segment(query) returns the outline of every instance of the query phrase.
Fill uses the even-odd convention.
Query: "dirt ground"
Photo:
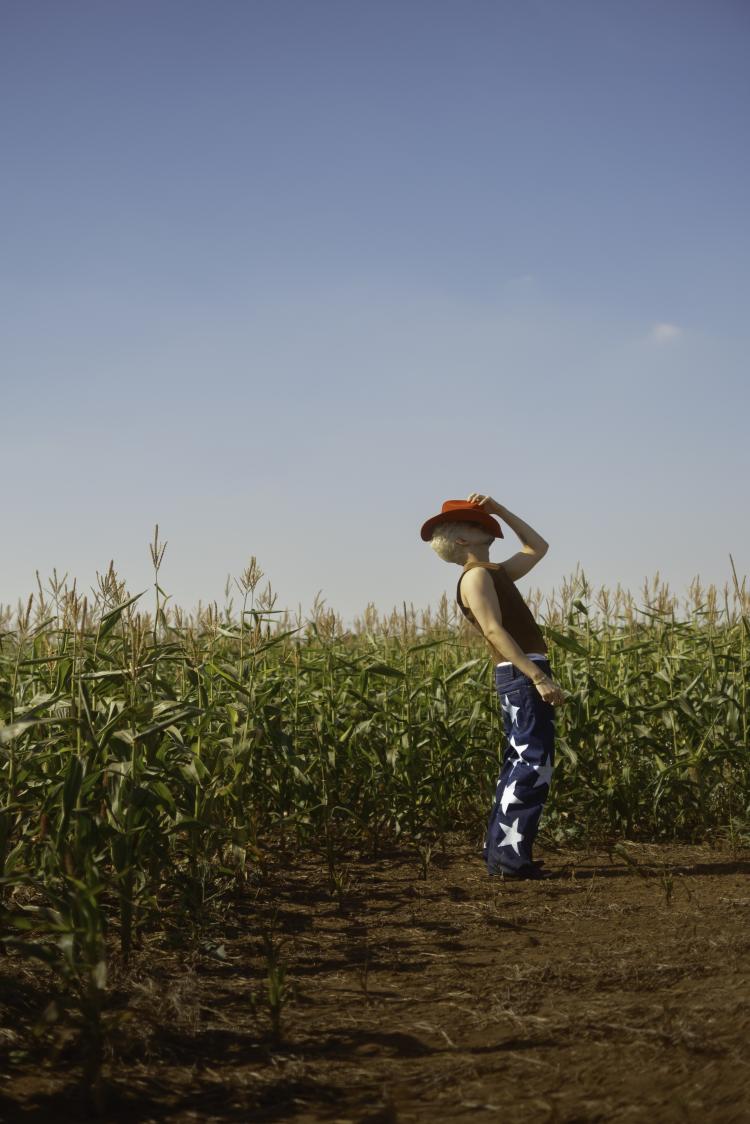
[[[622,844],[612,851],[539,851],[555,878],[545,882],[506,883],[488,876],[478,856],[458,840],[443,854],[433,855],[423,879],[418,856],[406,850],[369,861],[351,858],[333,888],[321,861],[270,855],[263,880],[252,878],[198,942],[181,932],[147,936],[128,971],[113,972],[104,1121],[165,1122],[279,1121],[367,1124],[508,1119],[540,1122],[655,1121],[747,1122],[750,1115],[750,855],[692,847]],[[80,1077],[76,1039],[59,1028],[35,1045],[29,1030],[45,1005],[43,973],[10,955],[0,965],[0,1120],[74,1122],[90,1117],[76,1084]],[[266,982],[275,962],[284,972],[279,1037],[274,1039]]]

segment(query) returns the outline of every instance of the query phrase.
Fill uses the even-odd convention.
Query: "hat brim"
[[[493,534],[497,538],[504,538],[501,526],[492,516],[480,509],[473,510],[460,508],[453,511],[438,514],[425,522],[421,529],[421,538],[425,541],[430,541],[433,531],[438,525],[449,522],[469,522],[477,524]]]

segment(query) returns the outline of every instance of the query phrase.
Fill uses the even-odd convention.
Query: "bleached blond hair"
[[[495,537],[485,528],[479,524],[468,521],[456,521],[439,524],[435,529],[430,540],[430,546],[444,560],[462,565],[466,562],[469,546],[474,545],[487,545],[493,541]],[[456,538],[462,538],[468,540],[468,545],[457,543]]]

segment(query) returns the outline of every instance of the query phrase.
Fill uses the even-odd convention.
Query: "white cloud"
[[[679,338],[682,334],[682,330],[678,325],[667,322],[661,322],[653,325],[649,334],[649,338],[653,341],[659,344],[663,344],[672,342]]]

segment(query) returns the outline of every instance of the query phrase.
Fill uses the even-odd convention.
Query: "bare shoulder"
[[[465,572],[460,580],[462,589],[470,589],[468,590],[487,588],[493,586],[491,574],[485,567],[477,566]]]
[[[461,590],[466,600],[474,603],[489,600],[496,602],[497,596],[491,571],[483,567],[476,567],[465,572],[461,580]]]
[[[492,576],[492,572],[483,567],[476,567],[464,573],[461,585],[461,590],[464,601],[472,612],[483,630],[488,626],[501,624],[502,618],[497,591]]]

